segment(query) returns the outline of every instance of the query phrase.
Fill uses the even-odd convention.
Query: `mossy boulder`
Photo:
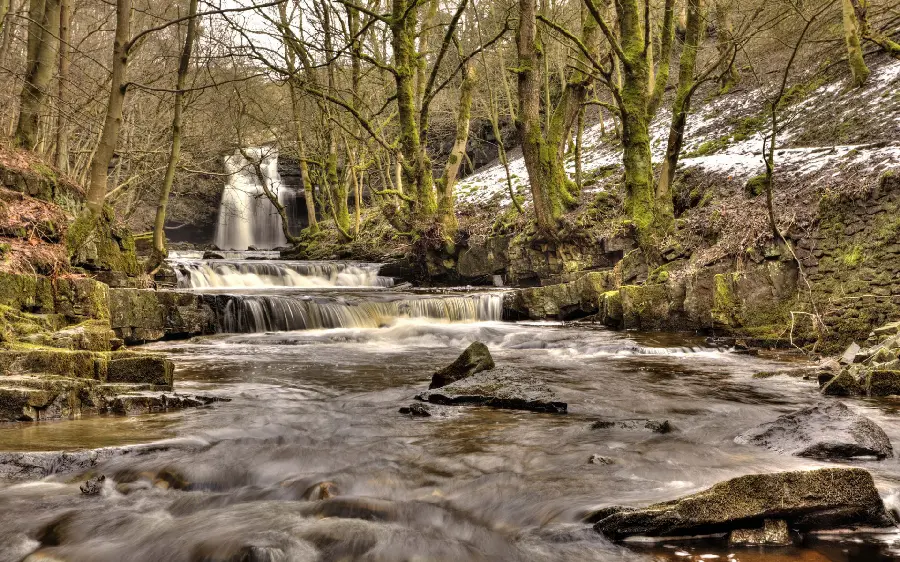
[[[64,315],[75,322],[84,319],[98,319],[105,320],[109,318],[109,289],[107,285],[90,278],[84,277],[80,278],[63,278],[55,280],[55,288],[54,295],[56,312]]]
[[[33,312],[50,313],[55,312],[54,290],[50,278],[38,275],[17,274],[4,272],[0,272],[0,305],[8,306],[15,309]]]
[[[821,391],[823,394],[831,396],[854,396],[863,394],[864,390],[856,378],[849,370],[845,369],[825,383]]]
[[[620,288],[623,328],[647,330],[658,330],[670,328],[679,328],[674,322],[671,307],[671,302],[666,283],[653,285],[627,285]]]
[[[141,289],[110,289],[110,310],[111,326],[119,337],[129,344],[137,344],[159,340],[165,337],[185,337],[213,333],[215,329],[216,317],[212,307],[199,295],[184,292]]]
[[[0,358],[3,362],[3,374],[46,373],[52,375],[80,379],[87,379],[104,380],[106,359],[102,354],[87,351],[75,351],[62,349],[40,348],[29,349],[25,348],[0,352]]]
[[[106,380],[111,383],[142,383],[160,386],[172,387],[174,379],[174,363],[161,355],[143,354],[125,352],[111,355],[108,364]]]
[[[900,395],[900,370],[875,369],[869,373],[866,382],[866,390],[870,396],[879,396]]]
[[[571,282],[538,287],[521,289],[507,296],[504,305],[515,316],[521,316],[532,319],[541,319],[552,318],[565,320],[579,318],[599,312],[601,295],[614,288],[615,284],[613,271],[588,272]]]
[[[567,412],[567,404],[560,401],[553,391],[536,377],[504,367],[500,367],[470,376],[436,389],[431,389],[415,397],[419,400],[444,405],[480,405],[503,409],[516,409],[561,414]]]
[[[706,490],[674,500],[655,504],[642,509],[612,514],[594,525],[597,531],[614,540],[619,540],[632,536],[691,536],[712,534],[763,526],[765,519],[784,520],[790,528],[801,532],[850,526],[888,527],[893,525],[869,472],[856,468],[826,468],[817,470],[748,475],[722,482]]]
[[[72,265],[94,271],[116,271],[131,275],[138,275],[140,271],[136,256],[134,240],[127,229],[117,224],[110,208],[106,208],[98,216],[87,212],[83,213],[70,225],[66,238],[67,251]]]
[[[456,381],[495,367],[494,361],[487,346],[480,342],[473,342],[454,362],[434,373],[429,389],[439,388]]]

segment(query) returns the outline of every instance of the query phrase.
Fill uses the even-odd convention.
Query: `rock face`
[[[454,405],[482,405],[506,409],[517,409],[553,413],[567,413],[567,404],[558,400],[552,390],[535,377],[506,367],[502,367],[479,373],[446,385],[437,389],[431,389],[415,397],[420,400],[437,404]]]
[[[432,376],[432,381],[428,389],[440,388],[456,381],[476,374],[483,371],[493,369],[495,364],[487,346],[480,342],[474,342],[451,364],[436,372]]]
[[[594,529],[615,541],[632,536],[686,536],[722,533],[742,529],[763,527],[765,520],[784,520],[790,528],[800,531],[831,529],[846,526],[865,526],[884,527],[891,526],[892,522],[868,472],[857,468],[828,468],[817,470],[743,476],[717,484],[709,489],[672,501],[655,504],[635,511],[614,513],[598,522]]]
[[[127,344],[138,344],[162,339],[166,337],[188,337],[215,332],[215,312],[199,295],[174,291],[159,291],[136,289],[110,289],[109,294],[110,322],[113,329]]]
[[[601,295],[612,289],[615,283],[615,274],[611,270],[585,274],[576,280],[566,283],[523,289],[510,293],[505,299],[504,306],[512,317],[536,319],[555,318],[565,320],[582,317],[599,312]]]
[[[808,408],[782,416],[771,422],[764,424],[735,438],[736,443],[756,445],[795,456],[823,459],[844,459],[863,456],[873,456],[881,459],[894,456],[889,438],[881,428],[869,419],[856,414],[841,402],[833,402]]]

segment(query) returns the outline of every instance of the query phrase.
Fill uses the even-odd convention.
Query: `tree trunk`
[[[31,0],[29,8],[29,17],[25,82],[21,91],[19,115],[15,135],[15,142],[17,146],[31,150],[37,147],[41,116],[45,112],[47,96],[52,77],[56,54],[55,49],[58,42],[54,36],[59,26],[60,0]]]
[[[892,40],[886,35],[876,30],[872,29],[868,21],[868,0],[851,0],[857,19],[861,36],[866,39],[878,45],[890,55],[895,58],[900,59],[900,44]]]
[[[717,48],[719,56],[728,66],[719,78],[720,94],[726,94],[740,81],[740,75],[734,64],[734,57],[728,57],[727,53],[734,48],[734,28],[731,16],[731,0],[715,0],[714,6],[717,40]]]
[[[470,63],[465,66],[463,78],[460,88],[457,114],[455,142],[450,152],[441,183],[441,196],[439,210],[445,227],[450,231],[455,231],[458,226],[454,208],[453,191],[458,178],[459,170],[463,160],[466,156],[466,148],[469,136],[472,101],[476,77],[474,66]]]
[[[289,84],[292,106],[293,117],[295,124],[297,150],[301,179],[304,190],[304,197],[307,209],[308,229],[310,233],[317,233],[319,229],[316,213],[316,205],[314,193],[314,188],[310,177],[307,159],[306,148],[302,126],[299,103],[300,102],[292,79]]]
[[[417,8],[414,3],[418,0],[393,0],[391,25],[397,104],[398,109],[399,145],[402,161],[398,162],[402,167],[402,183],[412,202],[410,211],[412,222],[423,224],[429,221],[434,215],[437,208],[431,164],[422,144],[417,119],[415,85],[416,79],[418,54],[415,47]]]
[[[197,32],[197,18],[198,0],[190,0],[185,40],[179,62],[176,79],[170,153],[163,184],[160,190],[154,225],[153,240],[153,250],[158,262],[167,256],[165,232],[164,227],[166,219],[168,199],[174,183],[175,175],[181,152],[182,130],[182,117],[184,101],[184,91],[193,45]]]
[[[332,213],[338,229],[345,241],[349,241],[350,223],[348,204],[348,182],[338,179],[338,166],[337,139],[335,133],[336,123],[328,122],[325,128],[326,143],[328,152],[325,161],[326,182],[331,190],[329,197],[332,207]],[[328,57],[332,57],[334,52],[333,41],[333,29],[331,23],[331,4],[323,0],[321,4],[323,37],[324,49]],[[329,94],[335,95],[337,91],[334,66],[334,61],[330,61],[327,65],[326,71],[327,77],[327,90]],[[336,119],[331,114],[329,107],[324,102],[323,104],[330,119]]]
[[[658,68],[655,77],[650,77],[654,84],[653,94],[649,106],[649,115],[655,115],[662,101],[669,79],[671,63],[671,53],[674,40],[674,28],[675,0],[666,0],[664,7],[664,17],[660,40],[660,48]]]
[[[10,0],[0,0],[0,32],[2,32],[4,28],[5,24],[6,17],[9,11],[10,5]]]
[[[58,95],[57,103],[58,107],[58,116],[56,146],[56,166],[62,173],[68,173],[69,165],[69,116],[67,84],[70,69],[71,7],[72,0],[61,0],[60,5],[59,46]]]
[[[848,59],[848,63],[851,71],[851,78],[853,87],[861,87],[866,81],[870,72],[864,60],[860,40],[859,23],[851,0],[841,0],[843,17],[843,27]]]
[[[621,105],[626,197],[626,209],[636,226],[643,246],[649,249],[669,226],[672,218],[672,202],[657,201],[653,181],[649,127],[652,116],[649,112],[650,96],[650,78],[652,63],[649,46],[645,43],[645,29],[642,12],[638,0],[623,0],[616,3],[621,39],[621,48],[624,58],[621,69],[622,75]]]
[[[672,198],[671,191],[683,142],[687,116],[690,110],[691,97],[695,89],[695,81],[694,74],[699,47],[703,33],[701,0],[688,0],[685,37],[680,60],[679,79],[676,96],[672,109],[672,116],[665,159],[663,163],[657,188],[657,199],[661,201]]]
[[[88,208],[94,215],[98,215],[102,209],[107,191],[107,176],[109,166],[115,154],[116,145],[122,122],[122,116],[126,90],[125,80],[128,60],[128,39],[130,31],[132,8],[132,0],[116,0],[116,26],[114,39],[111,84],[104,123],[99,142],[93,157],[90,170],[90,181],[86,198]]]

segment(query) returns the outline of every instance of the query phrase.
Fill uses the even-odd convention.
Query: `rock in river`
[[[720,483],[708,489],[679,499],[652,505],[642,509],[612,514],[597,523],[595,529],[613,540],[636,536],[662,537],[707,535],[751,528],[762,528],[765,520],[784,520],[791,529],[806,531],[852,526],[888,527],[893,525],[869,473],[860,468],[827,468],[816,470],[742,476]]]
[[[493,369],[495,365],[494,361],[486,345],[480,342],[474,342],[451,364],[436,372],[432,376],[432,381],[428,389],[441,388],[451,383],[476,374],[483,371]]]
[[[873,456],[881,459],[893,456],[892,446],[886,433],[872,421],[855,413],[842,402],[824,403],[782,416],[771,422],[763,424],[737,437],[735,441],[740,444],[756,445],[794,456],[824,459],[845,459],[854,457]]]
[[[458,405],[466,404],[473,405],[484,405],[497,408],[530,410],[540,412],[567,413],[567,404],[558,400],[554,392],[537,377],[506,367],[502,367],[489,371],[485,371],[451,383],[436,389],[431,389],[416,396],[418,400],[439,404]]]

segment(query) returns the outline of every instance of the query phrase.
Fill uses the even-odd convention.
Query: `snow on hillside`
[[[785,129],[780,134],[775,158],[777,174],[818,186],[840,182],[849,177],[874,179],[887,169],[900,165],[900,62],[892,60],[873,69],[866,86],[859,90],[847,91],[844,83],[840,81],[822,84],[781,114]],[[764,135],[769,126],[764,113],[764,96],[758,89],[714,98],[689,116],[685,143],[679,169],[693,168],[722,175],[737,181],[744,181],[765,172],[762,154]],[[455,192],[460,203],[477,204],[496,202],[503,206],[510,204],[505,170],[499,162],[494,162],[459,182]],[[583,169],[587,176],[601,170],[621,167],[621,150],[615,142],[603,138],[601,125],[597,124],[584,130]],[[651,126],[653,161],[660,162],[664,155],[671,114],[662,110]],[[511,151],[509,165],[514,189],[528,205],[528,177],[520,150]],[[570,157],[566,167],[570,175],[574,176],[574,163]],[[605,189],[601,181],[590,188],[587,192]],[[609,131],[613,125],[609,120],[605,126]]]

